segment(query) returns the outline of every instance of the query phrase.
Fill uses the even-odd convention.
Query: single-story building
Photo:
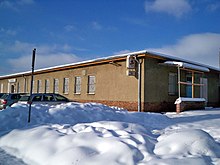
[[[141,51],[117,55],[81,62],[35,70],[34,75],[33,93],[59,93],[73,100],[81,102],[97,102],[112,106],[118,106],[133,111],[159,112],[176,111],[175,101],[178,105],[182,102],[189,102],[193,104],[197,104],[196,102],[202,102],[207,106],[219,106],[220,101],[219,90],[219,69],[194,62],[171,56],[154,52],[145,50]],[[30,92],[31,76],[31,71],[0,76],[0,93],[8,92],[15,93],[26,93]],[[193,109],[193,106],[188,106],[188,109]]]

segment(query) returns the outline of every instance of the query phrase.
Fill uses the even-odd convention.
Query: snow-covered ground
[[[80,103],[69,103],[55,106],[39,105],[32,105],[32,110],[31,123],[27,123],[28,115],[28,106],[24,104],[16,104],[9,108],[0,112],[0,149],[16,157],[27,164],[34,165],[83,165],[87,164],[92,165],[147,165],[180,165],[191,164],[193,165],[220,164],[220,109],[210,109],[198,111],[187,111],[179,114],[173,113],[162,114],[129,112],[125,110],[114,107],[109,107],[101,104],[89,103],[82,104]],[[0,159],[8,159],[0,157]]]

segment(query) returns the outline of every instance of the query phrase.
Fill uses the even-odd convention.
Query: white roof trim
[[[103,60],[112,59],[114,58],[125,57],[129,55],[135,55],[147,53],[151,54],[156,57],[162,57],[168,60],[183,61],[189,65],[193,64],[194,65],[195,65],[198,70],[198,67],[206,68],[206,73],[208,68],[213,70],[220,71],[220,69],[210,66],[194,62],[177,57],[164,54],[156,52],[145,50],[140,50],[142,51],[131,52],[123,54],[119,54],[111,56],[104,57],[100,58],[98,58],[91,60],[84,61],[73,63],[72,63],[61,65],[49,67],[44,68],[40,69],[35,69],[35,72],[39,71],[43,71],[45,70],[57,68],[69,66],[73,65],[82,64],[83,64],[96,61]],[[5,78],[9,76],[14,76],[28,74],[32,72],[30,71],[27,71],[23,72],[16,73],[5,75],[0,76],[0,78]],[[30,67],[31,69],[31,66]]]
[[[163,63],[169,65],[174,65],[180,67],[190,69],[199,71],[208,72],[210,71],[209,68],[202,66],[195,65],[183,62],[173,61],[167,61]]]

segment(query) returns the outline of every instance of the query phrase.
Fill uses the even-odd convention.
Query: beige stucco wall
[[[156,59],[152,59],[146,58],[145,61],[145,82],[144,80],[145,86],[145,95],[144,93],[145,102],[164,102],[162,101],[170,102],[174,102],[174,101],[177,97],[177,95],[173,96],[168,94],[168,87],[169,77],[169,73],[177,73],[177,68],[173,67],[169,67],[162,65],[160,65],[160,61]]]
[[[98,101],[121,102],[133,104],[137,104],[138,98],[138,79],[133,76],[126,76],[126,63],[125,59],[121,59],[120,61],[116,61],[115,64],[110,63],[106,62],[101,64],[94,64],[85,66],[81,66],[70,69],[51,72],[42,73],[34,75],[34,91],[32,92],[37,92],[37,80],[41,80],[42,84],[42,90],[39,92],[45,92],[45,79],[49,80],[50,84],[50,92],[54,92],[53,87],[54,79],[59,79],[59,93],[73,100],[90,101]],[[143,104],[142,107],[148,108],[150,106],[143,103],[149,103],[157,105],[164,106],[164,102],[171,104],[173,106],[175,101],[178,97],[178,95],[169,95],[168,91],[169,73],[177,73],[177,68],[160,65],[163,60],[145,57],[141,64],[142,66],[141,99]],[[205,75],[208,79],[208,86],[209,102],[214,103],[219,103],[219,94],[218,73],[208,73]],[[17,93],[18,81],[20,85],[20,92],[30,92],[30,76],[15,76],[10,79],[16,79],[15,87]],[[96,81],[95,86],[95,94],[88,94],[88,76],[95,76]],[[76,75],[81,77],[81,94],[74,94],[74,83]],[[63,93],[63,84],[64,78],[69,78],[69,93]],[[8,92],[8,77],[0,80],[0,84],[4,84],[4,92]],[[185,75],[184,72],[181,72],[181,78],[184,82]],[[181,92],[184,96],[185,89],[184,87],[181,87]],[[196,89],[196,97],[200,96],[199,95],[199,89]],[[24,84],[25,80],[27,82],[25,91]]]
[[[63,71],[46,73],[42,74],[38,74],[34,76],[34,92],[37,92],[36,85],[37,87],[37,79],[42,81],[42,92],[44,92],[45,86],[45,81],[47,78],[50,82],[50,92],[53,92],[53,82],[55,78],[59,79],[59,93],[66,96],[71,99],[82,100],[98,100],[121,101],[137,101],[137,84],[138,80],[132,76],[126,76],[126,65],[125,61],[121,61],[114,65],[109,63],[100,65],[96,65],[78,68]],[[95,94],[88,94],[87,87],[88,89],[88,76],[96,76],[96,81],[95,88],[96,86]],[[74,83],[76,75],[81,77],[81,94],[74,94]],[[63,78],[69,78],[69,94],[63,94]]]
[[[72,94],[72,97],[77,99],[84,100],[99,100],[120,101],[134,101],[137,97],[137,79],[134,77],[130,77],[126,76],[126,70],[125,61],[120,61],[122,62],[117,62],[118,65],[116,66],[112,64],[108,64],[92,66],[79,69],[73,71],[72,75],[76,74],[77,71],[77,75],[82,77],[82,90],[81,95],[76,95]],[[95,94],[88,94],[87,91],[88,77],[89,75],[97,77],[96,78],[96,82],[95,87],[96,87]],[[82,71],[83,69],[86,74],[87,75],[82,75]]]

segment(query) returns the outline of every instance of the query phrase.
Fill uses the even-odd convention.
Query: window
[[[42,81],[41,80],[37,80],[37,93],[40,93],[42,90],[41,91],[42,87]]]
[[[13,94],[11,97],[12,100],[18,100],[21,96],[18,94]]]
[[[64,78],[63,88],[63,92],[64,94],[68,94],[69,90],[69,78]]]
[[[54,87],[53,92],[55,93],[59,93],[59,80],[58,79],[54,79]]]
[[[168,88],[169,95],[176,95],[177,93],[177,74],[175,73],[169,73],[169,82],[168,86],[169,90]]]
[[[36,95],[38,96],[34,96],[32,100],[33,101],[41,101],[42,100],[42,96],[40,95]]]
[[[43,101],[55,101],[53,95],[47,94],[43,96]]]
[[[5,85],[1,84],[1,93],[3,93],[3,90],[4,86]]]
[[[49,93],[50,89],[50,85],[49,87],[50,83],[48,79],[46,79],[45,82],[45,93]]]
[[[33,81],[32,84],[33,82],[32,91],[36,92],[35,91],[35,81],[33,79]],[[31,82],[30,83],[31,85]]]
[[[75,77],[75,81],[74,92],[76,94],[80,94],[81,92],[81,77]]]
[[[58,94],[54,95],[54,96],[57,102],[58,101],[69,101],[67,98]]]
[[[23,82],[24,86],[24,93],[27,93],[27,82],[25,77],[24,79],[24,84]]]
[[[20,83],[18,81],[17,86],[17,93],[20,93],[21,91],[20,87]]]
[[[95,94],[95,76],[88,76],[88,93],[91,94]]]

